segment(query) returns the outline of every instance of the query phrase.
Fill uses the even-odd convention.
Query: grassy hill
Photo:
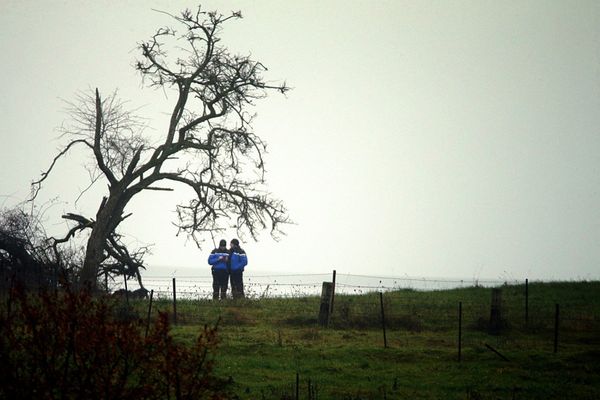
[[[403,399],[408,398],[439,399],[525,399],[600,398],[600,282],[529,283],[528,318],[525,322],[525,285],[502,287],[502,315],[504,330],[497,336],[488,333],[492,289],[479,287],[437,291],[401,290],[384,294],[387,348],[384,348],[379,293],[350,296],[336,296],[330,326],[324,329],[317,324],[319,297],[281,298],[217,302],[188,300],[177,302],[177,325],[172,329],[178,340],[191,342],[204,324],[214,324],[219,320],[220,345],[216,358],[216,373],[231,380],[231,389],[242,399],[269,399],[296,398],[296,373],[299,377],[299,394],[301,399]],[[458,303],[462,302],[462,361],[458,362]],[[172,312],[172,302],[163,299],[155,302],[154,309]],[[554,354],[556,303],[560,306],[558,325],[558,349]],[[139,303],[140,310],[147,306],[147,302]]]

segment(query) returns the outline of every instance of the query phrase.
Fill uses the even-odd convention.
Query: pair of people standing
[[[230,246],[228,250],[226,241],[222,239],[219,243],[219,247],[213,250],[208,259],[208,263],[212,266],[213,286],[213,300],[225,299],[229,281],[230,279],[233,299],[244,298],[243,279],[243,274],[244,268],[247,264],[247,256],[244,250],[241,248],[237,239],[231,239]]]

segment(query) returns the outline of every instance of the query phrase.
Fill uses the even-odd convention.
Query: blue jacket
[[[244,271],[244,267],[247,265],[248,261],[247,256],[245,252],[242,248],[238,247],[229,251],[229,259],[228,263],[231,271]]]
[[[227,249],[219,248],[215,248],[211,253],[208,258],[208,264],[212,265],[213,270],[227,270],[229,254]]]

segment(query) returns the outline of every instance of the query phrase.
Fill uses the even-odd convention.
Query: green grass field
[[[383,294],[388,348],[384,348],[379,295],[336,296],[330,328],[318,327],[317,320],[320,298],[314,297],[214,302],[208,301],[177,301],[178,324],[172,330],[178,340],[191,342],[204,324],[214,324],[219,320],[220,345],[215,356],[217,374],[231,379],[231,391],[243,399],[272,399],[295,398],[296,373],[300,380],[299,393],[301,399],[555,399],[600,399],[600,282],[558,282],[529,284],[528,320],[525,324],[525,289],[523,285],[502,287],[502,316],[506,326],[500,335],[490,335],[487,331],[490,314],[491,289],[479,287],[438,291],[403,290]],[[458,361],[458,303],[462,301],[462,358]],[[555,303],[560,305],[558,340],[558,351],[554,352]],[[172,303],[167,300],[156,301],[154,309],[172,312]],[[485,345],[490,346],[510,361],[504,360]],[[137,305],[141,308],[147,306],[147,301]]]

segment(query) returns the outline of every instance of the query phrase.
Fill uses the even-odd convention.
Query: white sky
[[[204,8],[227,12],[240,9],[245,18],[227,26],[222,37],[232,50],[264,61],[272,80],[285,80],[295,89],[286,97],[275,94],[258,104],[255,130],[269,145],[267,181],[274,195],[284,200],[296,225],[287,228],[288,235],[276,243],[265,232],[260,241],[242,243],[249,254],[250,268],[284,273],[331,272],[376,275],[519,279],[600,279],[600,1],[209,1]],[[0,1],[0,159],[0,205],[10,206],[29,195],[29,182],[47,167],[60,143],[56,129],[66,118],[62,99],[70,100],[78,90],[98,87],[105,96],[116,89],[148,118],[155,133],[163,130],[174,98],[142,87],[132,65],[136,44],[172,21],[152,8],[175,13],[196,3],[180,1]],[[122,230],[140,243],[155,243],[148,272],[185,267],[207,270],[206,257],[212,246],[211,240],[202,251],[176,234],[171,224],[177,199],[186,197],[186,192],[145,194],[127,208],[135,214]],[[74,206],[78,191],[86,186],[86,172],[80,168],[82,157],[75,154],[63,160],[41,195],[45,199],[61,196],[47,218],[50,232],[66,231],[60,212],[80,211],[92,216],[99,204],[103,183]]]

